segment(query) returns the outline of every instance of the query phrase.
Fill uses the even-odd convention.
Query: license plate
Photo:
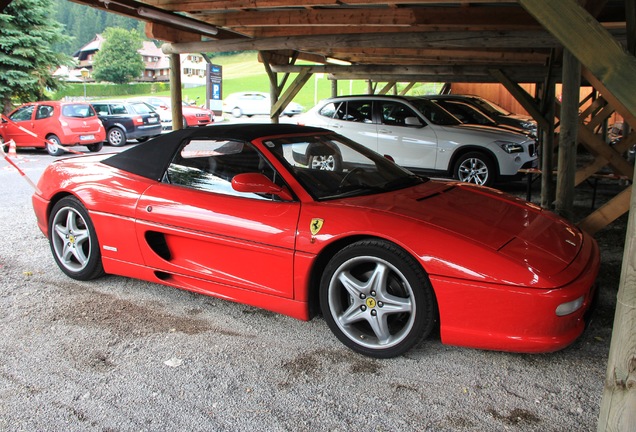
[[[95,139],[95,136],[93,135],[81,135],[80,137],[80,141],[93,140]]]
[[[158,119],[153,117],[149,118],[148,119],[148,123],[157,123],[158,121]]]

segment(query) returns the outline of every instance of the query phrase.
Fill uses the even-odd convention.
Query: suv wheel
[[[463,182],[473,183],[478,185],[491,186],[494,182],[496,175],[494,165],[490,157],[480,152],[468,152],[460,157],[455,164],[453,172],[453,176],[460,181]]]

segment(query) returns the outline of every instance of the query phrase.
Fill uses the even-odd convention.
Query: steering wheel
[[[356,167],[349,171],[342,179],[339,184],[338,189],[339,190],[345,185],[351,175],[356,172],[364,172],[364,169],[359,167]]]

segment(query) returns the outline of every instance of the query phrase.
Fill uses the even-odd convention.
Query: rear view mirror
[[[277,185],[264,175],[259,173],[242,173],[234,176],[231,181],[232,187],[236,192],[263,194],[270,194],[278,196],[281,200],[289,201],[293,200],[291,193],[284,187]]]

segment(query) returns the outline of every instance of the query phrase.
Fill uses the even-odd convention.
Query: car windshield
[[[142,102],[137,102],[139,103],[133,103],[132,106],[134,110],[137,114],[150,114],[155,112],[155,110],[151,106],[147,104]]]
[[[429,100],[421,98],[413,98],[408,101],[421,112],[427,120],[436,125],[445,126],[454,126],[462,124],[461,121],[435,103]]]
[[[478,98],[473,98],[474,102],[491,114],[496,114],[506,116],[513,114],[500,106],[494,103],[484,99]]]
[[[290,137],[266,140],[264,144],[289,170],[314,199],[324,200],[386,192],[416,185],[426,180],[396,165],[386,158],[368,149],[341,136],[333,134],[317,134],[308,136]]]

